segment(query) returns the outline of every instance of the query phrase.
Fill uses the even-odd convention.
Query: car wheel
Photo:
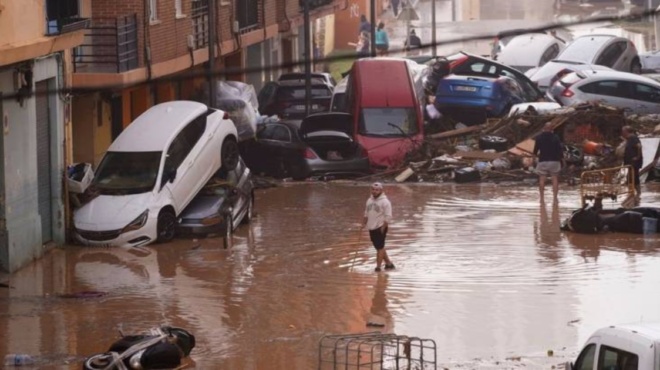
[[[237,142],[232,138],[226,138],[222,145],[221,152],[222,168],[229,171],[236,169],[240,158],[239,149]]]
[[[582,163],[584,159],[584,155],[582,150],[576,146],[572,145],[564,145],[564,158],[567,164],[574,164],[578,165]]]
[[[225,216],[225,226],[226,224],[225,231],[223,241],[223,245],[225,249],[226,249],[232,246],[233,223],[233,219],[230,213]]]
[[[486,135],[479,138],[479,149],[484,150],[492,149],[498,152],[506,151],[508,149],[509,145],[508,139],[503,137],[491,135]]]
[[[175,233],[175,229],[176,217],[171,211],[161,211],[158,217],[157,226],[157,241],[160,243],[165,243],[171,241],[174,237]]]
[[[254,198],[251,195],[248,201],[248,206],[245,214],[241,223],[246,224],[250,223],[253,217]]]
[[[630,68],[630,72],[634,74],[641,74],[642,72],[642,68],[641,64],[639,60],[635,59],[632,63]]]

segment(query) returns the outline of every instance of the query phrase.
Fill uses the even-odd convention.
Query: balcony
[[[46,27],[46,35],[53,36],[77,31],[88,27],[91,20],[80,17],[78,4],[78,0],[47,0],[46,3],[47,20]]]
[[[138,29],[137,14],[113,18],[92,18],[90,25],[85,33],[83,44],[73,50],[74,64],[74,73],[122,73],[140,67],[138,48]]]
[[[260,0],[242,0],[236,2],[236,18],[238,22],[239,26],[239,33],[246,33],[254,30],[260,27]]]
[[[208,44],[209,20],[208,0],[192,1],[192,10],[191,14],[193,30],[192,34],[193,38],[193,47],[195,50],[205,48]]]
[[[332,0],[299,0],[300,10],[302,12],[304,11],[304,7],[305,1],[307,1],[309,6],[310,10],[326,5],[330,4],[334,1]]]

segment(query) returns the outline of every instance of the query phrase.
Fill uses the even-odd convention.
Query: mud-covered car
[[[299,127],[296,123],[284,121],[262,124],[258,130],[256,140],[243,143],[241,150],[242,156],[250,168],[256,173],[280,178],[289,177],[296,179],[302,179],[313,176],[353,177],[368,173],[370,169],[369,161],[366,150],[354,139],[353,124],[353,118],[351,114],[338,112],[331,112],[311,115],[302,120]]]
[[[234,231],[241,223],[249,223],[253,216],[254,199],[253,192],[254,188],[251,171],[241,159],[234,170],[226,171],[222,169],[205,185],[178,218],[177,231],[179,235],[197,235],[220,234],[228,239]]]

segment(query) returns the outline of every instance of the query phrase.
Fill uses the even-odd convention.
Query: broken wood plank
[[[472,133],[480,131],[483,127],[483,125],[474,125],[476,126],[471,126],[464,128],[447,131],[440,133],[429,135],[429,138],[434,139],[445,139]]]
[[[503,153],[478,151],[467,151],[463,152],[458,152],[454,154],[454,157],[459,157],[463,159],[474,159],[490,161],[497,159],[503,156]]]

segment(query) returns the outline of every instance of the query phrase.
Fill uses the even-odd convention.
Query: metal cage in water
[[[378,332],[370,332],[366,333],[341,335],[326,335],[319,342],[319,357],[318,370],[358,370],[362,369],[379,370],[418,370],[437,369],[437,362],[436,343],[432,340],[393,334],[385,334]]]

